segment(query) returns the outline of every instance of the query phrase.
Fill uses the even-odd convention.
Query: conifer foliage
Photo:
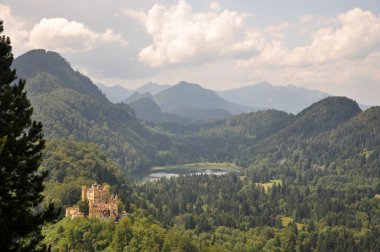
[[[25,81],[21,79],[17,81],[16,71],[11,69],[13,58],[12,49],[9,37],[2,35],[3,31],[3,23],[0,19],[0,137],[1,141],[0,164],[0,251],[31,251],[36,249],[36,245],[42,237],[41,232],[41,227],[44,222],[54,217],[52,205],[42,210],[40,205],[43,199],[41,193],[43,190],[43,180],[47,174],[38,172],[38,168],[40,164],[45,143],[42,131],[42,125],[40,122],[32,121],[31,117],[33,110],[24,90],[25,85]]]

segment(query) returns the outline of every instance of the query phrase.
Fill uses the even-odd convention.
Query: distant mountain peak
[[[16,62],[13,63],[17,65],[18,62],[22,62],[29,63],[33,65],[33,70],[37,69],[38,70],[44,70],[46,65],[54,63],[55,65],[59,65],[60,68],[64,68],[65,72],[67,69],[71,70],[71,66],[70,63],[59,54],[55,52],[51,51],[48,51],[44,49],[35,49],[27,52],[23,54],[16,58]],[[29,76],[22,77],[24,78],[28,77],[33,73],[32,69],[31,71],[22,71]],[[52,67],[52,65],[49,66]]]
[[[267,82],[263,81],[262,82],[252,85],[234,89],[227,90],[219,92],[219,95],[228,101],[248,106],[259,108],[268,108],[280,110],[296,114],[313,103],[331,95],[322,92],[299,87],[292,85],[281,86],[273,85]]]
[[[153,95],[155,95],[168,88],[172,86],[168,85],[164,85],[156,83],[150,81],[150,82],[147,83],[134,90],[135,92],[144,93],[148,92],[152,94]]]
[[[179,82],[177,85],[174,85],[178,87],[183,87],[196,88],[205,89],[200,86],[200,85],[184,81]]]
[[[153,101],[155,100],[155,98],[150,92],[146,92],[142,93],[137,91],[135,92],[127,98],[124,102],[128,104],[132,103],[133,102],[134,102],[143,98],[145,98],[149,99]]]
[[[118,103],[123,101],[128,98],[131,94],[132,91],[127,89],[120,85],[107,86],[99,83],[97,84],[96,84],[105,95],[108,99],[110,101],[114,103]]]
[[[143,85],[144,86],[149,87],[156,86],[160,86],[160,84],[150,81],[149,82]]]
[[[184,109],[182,108],[192,108],[194,111],[194,108],[213,109],[222,109],[234,114],[248,111],[252,110],[250,108],[235,104],[229,102],[220,97],[217,93],[211,90],[204,88],[197,84],[182,81],[177,84],[163,91],[156,96],[157,102],[158,104],[164,112],[171,112],[176,111],[178,114],[178,108]]]
[[[264,87],[272,87],[273,85],[265,81],[262,81],[258,83],[253,86]]]

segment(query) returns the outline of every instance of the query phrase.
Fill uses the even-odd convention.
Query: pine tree
[[[42,238],[41,231],[41,227],[44,222],[53,219],[55,214],[51,204],[47,208],[41,209],[43,183],[46,173],[37,172],[42,158],[42,151],[45,144],[42,131],[42,125],[40,122],[32,121],[31,117],[33,110],[24,90],[25,85],[25,81],[21,79],[17,81],[16,71],[11,69],[13,58],[11,43],[9,37],[2,35],[3,31],[3,23],[0,19],[0,137],[1,141],[0,162],[0,251],[29,251],[36,250],[36,246]]]

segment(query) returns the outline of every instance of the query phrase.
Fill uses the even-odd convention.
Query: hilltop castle
[[[118,197],[110,194],[108,185],[103,186],[98,184],[94,184],[90,186],[92,187],[82,186],[82,192],[81,197],[83,202],[88,201],[89,213],[89,218],[95,218],[103,220],[114,220],[118,215],[118,207],[116,201]],[[66,217],[70,217],[72,218],[79,217],[83,217],[85,214],[81,213],[78,207],[70,207],[66,209]]]

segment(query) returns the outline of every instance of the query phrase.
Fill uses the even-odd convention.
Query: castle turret
[[[89,212],[89,217],[94,218],[108,220],[114,220],[118,215],[117,195],[110,195],[110,189],[109,185],[101,185],[94,183],[91,187],[83,186],[80,188],[82,189],[81,196],[83,202],[88,202]],[[70,217],[73,218],[78,217],[82,217],[85,215],[80,212],[78,207],[70,207],[66,209],[66,217]]]
[[[88,190],[87,186],[82,186],[82,191],[81,198],[84,203],[87,199],[87,190]]]

